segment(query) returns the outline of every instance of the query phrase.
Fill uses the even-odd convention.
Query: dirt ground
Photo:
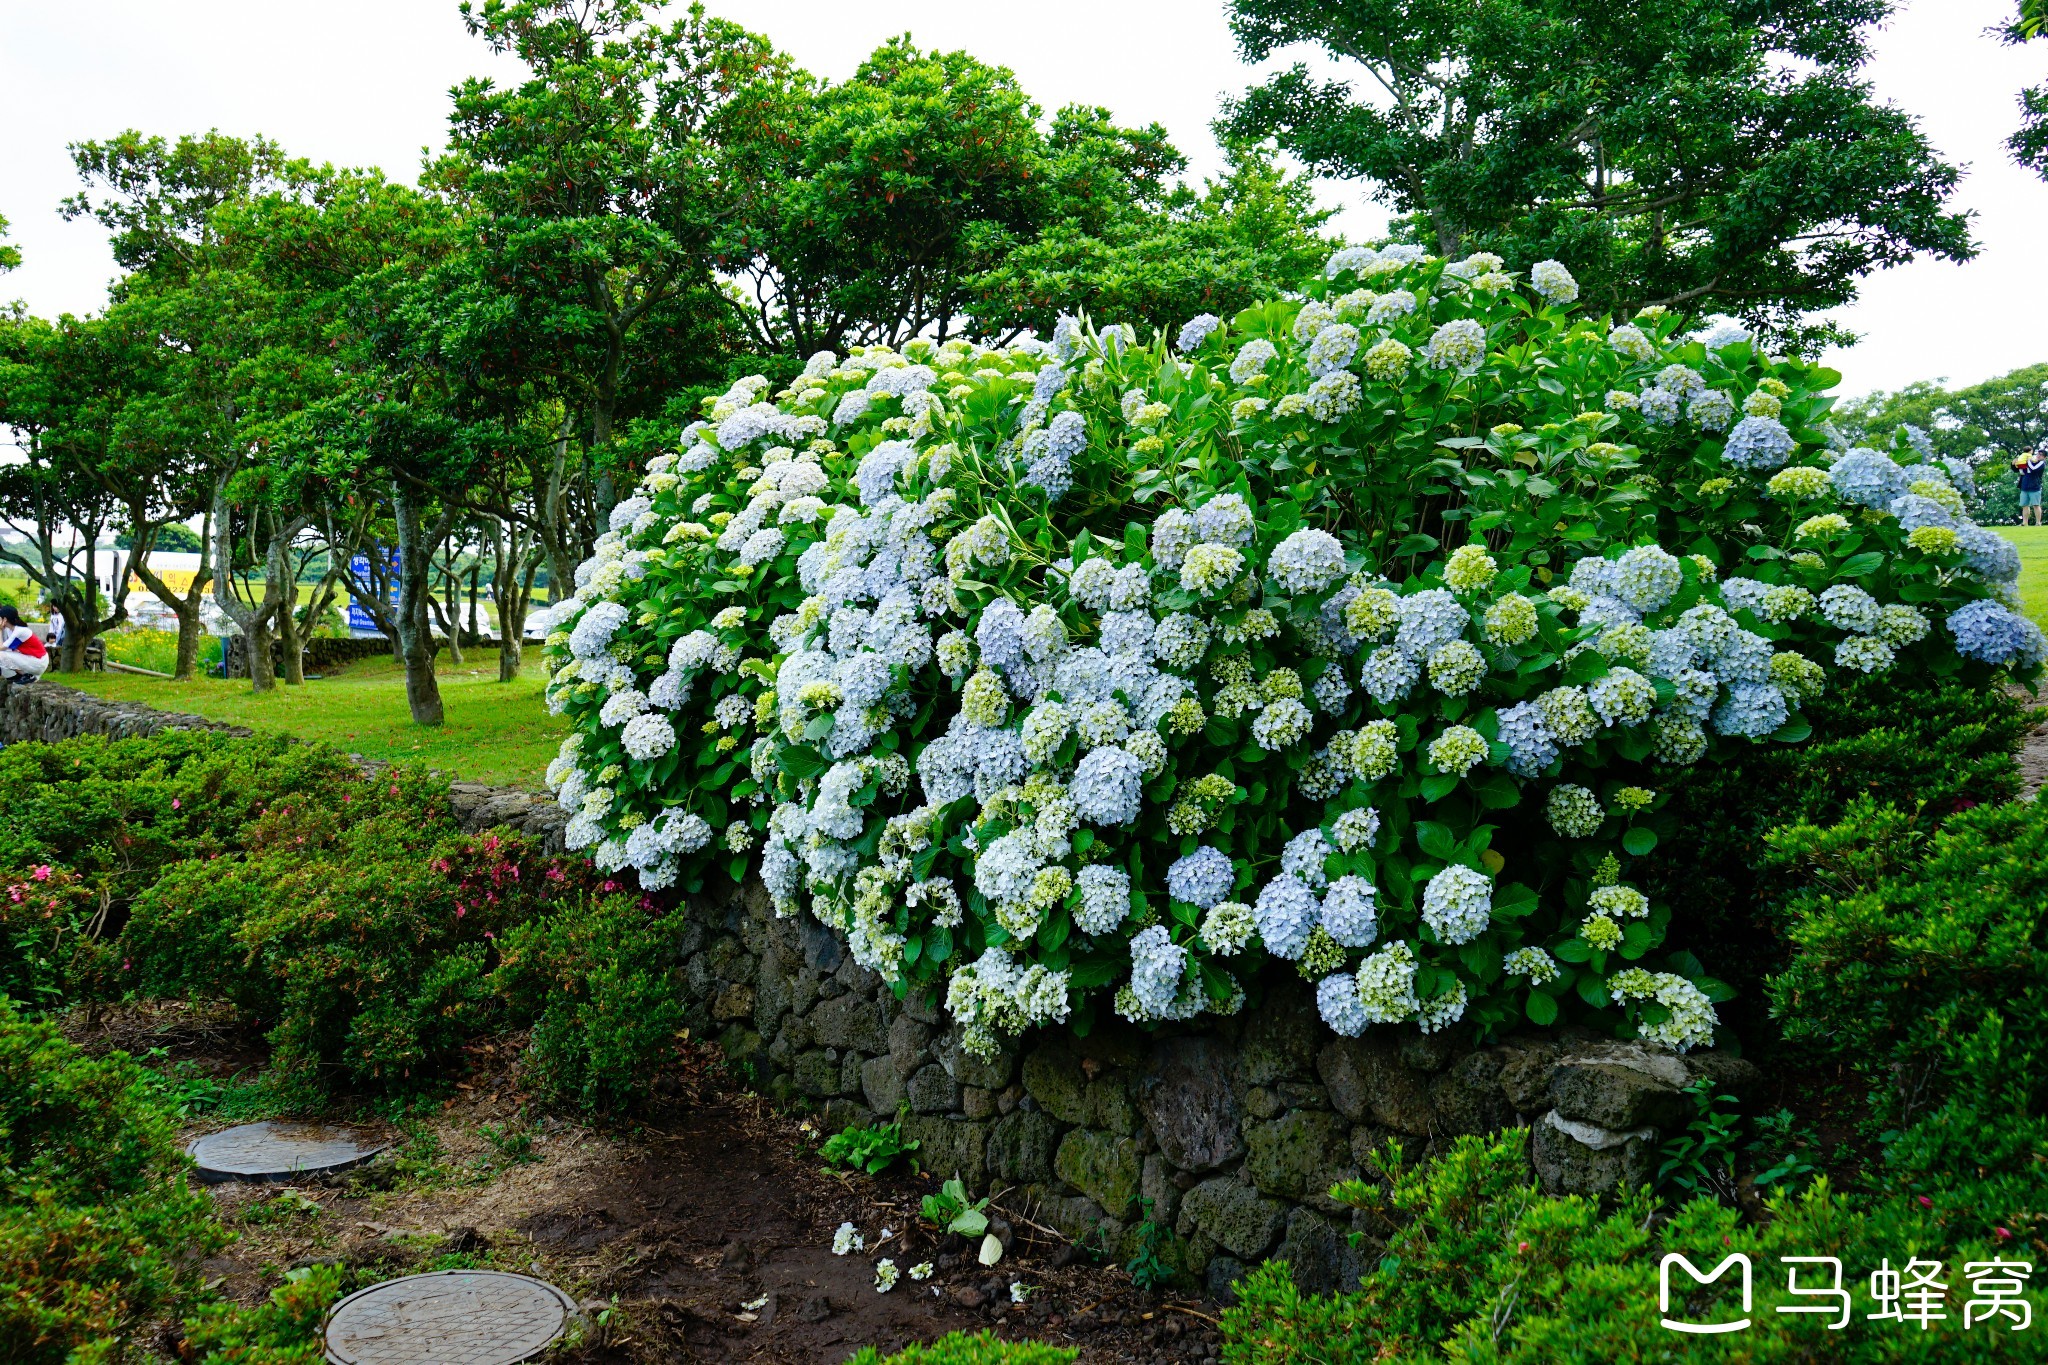
[[[536,1275],[565,1289],[584,1309],[582,1342],[565,1357],[578,1362],[784,1362],[829,1365],[872,1343],[887,1351],[962,1328],[1079,1347],[1081,1362],[1200,1364],[1218,1359],[1214,1304],[1191,1296],[1138,1291],[1121,1268],[1090,1263],[999,1194],[991,1210],[1009,1251],[994,1268],[982,1267],[964,1239],[940,1233],[918,1215],[919,1201],[938,1181],[904,1172],[875,1178],[825,1168],[815,1151],[821,1136],[801,1115],[782,1115],[735,1085],[706,1053],[665,1079],[659,1112],[609,1128],[531,1114],[511,1065],[520,1039],[503,1039],[473,1050],[471,1074],[443,1105],[394,1124],[358,1115],[355,1120],[393,1141],[393,1149],[357,1171],[289,1184],[213,1186],[221,1217],[241,1237],[205,1268],[223,1296],[258,1303],[290,1268],[332,1262],[348,1269],[350,1289],[425,1269],[472,1264]],[[253,1042],[217,1022],[158,1016],[149,1020],[102,1018],[73,1033],[142,1055],[153,1047],[184,1076],[247,1069]],[[856,1224],[867,1250],[836,1257],[832,1235],[843,1221]],[[905,1275],[889,1293],[876,1292],[874,1265],[888,1256]],[[927,1260],[937,1269],[921,1284],[906,1273]],[[196,1121],[187,1138],[228,1125]]]

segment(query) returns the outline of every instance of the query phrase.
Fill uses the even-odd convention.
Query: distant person
[[[2025,455],[2016,465],[2018,473],[2018,493],[2021,525],[2043,525],[2043,494],[2044,472],[2048,472],[2048,442]]]
[[[29,683],[43,675],[49,665],[48,653],[41,639],[27,626],[16,607],[9,605],[0,605],[0,681]]]

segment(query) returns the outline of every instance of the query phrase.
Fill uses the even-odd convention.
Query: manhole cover
[[[513,1365],[540,1352],[563,1333],[574,1305],[555,1287],[527,1277],[495,1271],[455,1270],[407,1277],[372,1286],[342,1300],[330,1314],[325,1335],[328,1360],[336,1365]]]
[[[298,1175],[337,1171],[357,1165],[384,1149],[386,1145],[349,1129],[313,1123],[263,1122],[234,1127],[196,1139],[188,1149],[198,1166],[198,1178],[206,1183],[240,1180],[286,1179]]]

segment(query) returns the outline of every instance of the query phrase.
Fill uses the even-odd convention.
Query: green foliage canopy
[[[1861,276],[1925,253],[1956,261],[1974,255],[1966,216],[1943,207],[1958,178],[1903,111],[1878,102],[1858,74],[1868,31],[1891,11],[1891,0],[1797,0],[1796,4],[1671,0],[1617,6],[1605,0],[1509,0],[1475,5],[1456,0],[1232,0],[1231,26],[1249,60],[1304,42],[1365,68],[1369,83],[1316,79],[1302,63],[1271,77],[1228,104],[1220,126],[1234,137],[1273,138],[1321,174],[1369,180],[1376,196],[1407,218],[1415,237],[1443,255],[1491,249],[1519,268],[1549,256],[1572,262],[1594,310],[1625,312],[1648,303],[1735,314],[1776,331],[1821,340],[1839,329],[1801,324],[1801,315],[1851,301]]]

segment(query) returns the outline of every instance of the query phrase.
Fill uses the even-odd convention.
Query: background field
[[[542,697],[544,672],[536,649],[528,652],[525,673],[510,685],[497,682],[498,658],[495,650],[470,650],[459,667],[444,652],[436,662],[447,722],[438,730],[413,726],[405,707],[402,670],[390,657],[367,660],[294,688],[280,685],[269,694],[253,694],[247,681],[204,678],[187,684],[112,672],[60,676],[57,681],[104,696],[326,742],[366,758],[422,762],[445,773],[474,781],[537,787],[569,726],[546,712]]]

